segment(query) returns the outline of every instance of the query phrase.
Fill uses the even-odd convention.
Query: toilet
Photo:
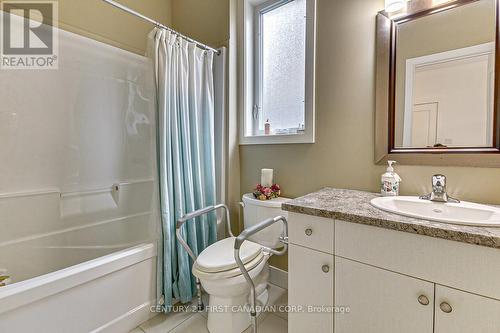
[[[240,333],[247,329],[251,324],[248,305],[249,301],[250,288],[237,265],[234,256],[234,236],[219,241],[206,248],[197,258],[193,266],[193,275],[200,279],[202,287],[209,295],[208,330],[212,333]],[[267,304],[268,298],[267,286],[269,275],[269,269],[268,262],[270,254],[263,250],[261,245],[272,248],[278,248],[283,247],[278,238],[282,235],[283,225],[281,221],[254,235],[250,241],[245,241],[240,249],[240,257],[254,283],[257,297],[257,305],[263,306]],[[251,193],[243,195],[242,202],[244,214],[244,227],[247,228],[257,224],[269,218],[273,218],[280,215],[287,218],[287,211],[281,210],[281,204],[291,199],[280,198],[264,201],[257,200]]]

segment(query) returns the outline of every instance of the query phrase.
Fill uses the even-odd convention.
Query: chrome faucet
[[[460,200],[451,197],[447,194],[446,189],[446,176],[441,174],[437,174],[432,177],[432,193],[418,197],[424,200],[428,200],[436,202],[442,202],[459,203]]]

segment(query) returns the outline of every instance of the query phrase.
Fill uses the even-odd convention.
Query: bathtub
[[[53,272],[15,283],[0,288],[0,332],[19,333],[37,332],[44,333],[114,332],[121,333],[128,332],[153,316],[149,309],[155,304],[156,290],[156,247],[154,243],[146,243],[115,252]]]

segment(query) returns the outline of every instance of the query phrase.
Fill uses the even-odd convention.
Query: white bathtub
[[[151,317],[150,307],[155,304],[156,290],[156,246],[152,243],[147,243],[113,253],[63,269],[16,283],[0,288],[0,332],[19,333],[52,333],[109,332],[126,333]]]

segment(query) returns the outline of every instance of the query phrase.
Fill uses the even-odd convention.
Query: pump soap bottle
[[[399,187],[401,180],[400,176],[396,172],[395,174],[393,166],[397,161],[388,160],[388,166],[387,171],[381,177],[381,196],[399,196]]]

